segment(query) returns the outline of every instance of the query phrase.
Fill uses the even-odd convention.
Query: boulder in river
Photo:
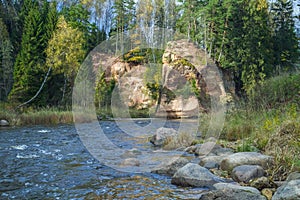
[[[214,189],[213,185],[219,182],[223,182],[224,180],[218,177],[213,174],[207,169],[197,164],[192,163],[188,163],[188,164],[181,168],[176,172],[172,178],[171,183],[176,185],[183,186],[202,187],[206,187],[212,189]]]
[[[272,196],[272,200],[295,200],[300,199],[300,181],[299,179],[297,180],[293,180],[289,181],[278,188],[273,197]]]
[[[177,171],[179,169],[186,165],[186,164],[190,162],[185,158],[180,157],[178,158],[174,158],[170,160],[165,163],[164,163],[156,169],[152,170],[152,173],[163,174],[171,176],[173,176]]]
[[[245,165],[257,165],[261,166],[265,169],[268,169],[273,164],[274,160],[274,158],[270,156],[265,155],[255,152],[238,152],[240,153],[235,153],[224,158],[222,161],[220,166],[222,170],[227,171],[230,173],[231,173],[232,169],[236,167],[236,166]]]
[[[124,159],[121,164],[123,166],[140,166],[140,163],[138,159],[134,158],[126,158],[128,159]]]
[[[6,120],[2,119],[1,121],[0,119],[0,126],[9,126],[9,122]]]
[[[264,169],[261,166],[257,165],[242,165],[234,168],[231,174],[232,179],[237,182],[243,182],[248,183],[250,180],[264,176],[266,173]]]
[[[298,172],[292,172],[294,173],[290,173],[287,178],[286,181],[297,180],[299,180],[300,178],[300,173]]]
[[[155,133],[151,138],[150,141],[153,145],[157,146],[161,146],[165,144],[167,140],[169,140],[171,138],[176,136],[177,135],[177,131],[175,129],[162,127],[158,129],[157,129]]]
[[[223,158],[222,156],[208,156],[201,158],[201,159],[199,164],[204,167],[210,169],[215,168],[219,168],[221,162]]]

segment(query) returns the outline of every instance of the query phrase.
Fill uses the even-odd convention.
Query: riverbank
[[[52,109],[48,110],[44,109],[40,110],[34,111],[29,111],[21,113],[16,112],[9,110],[1,110],[0,113],[0,119],[4,119],[8,121],[11,126],[16,126],[37,125],[48,125],[65,124],[69,124],[73,123],[73,116],[72,111],[63,111]]]
[[[190,187],[197,188],[205,187],[210,190],[201,195],[200,199],[234,199],[232,200],[247,199],[275,200],[282,199],[291,200],[298,199],[300,195],[300,175],[299,166],[288,159],[299,159],[299,146],[288,146],[290,141],[281,136],[280,141],[276,141],[272,135],[269,140],[271,147],[277,151],[273,152],[266,150],[264,152],[253,146],[249,152],[239,148],[239,141],[232,142],[226,141],[211,137],[198,143],[191,146],[187,145],[183,152],[190,154],[194,154],[195,158],[191,160],[184,157],[166,160],[158,167],[151,172],[155,173],[162,174],[172,177],[171,183],[183,187]],[[173,148],[178,150],[179,147],[183,147],[182,143],[178,143],[178,146],[174,146],[175,142],[181,137],[181,133],[173,129],[162,128],[157,131],[150,140],[153,145],[161,147],[168,150],[171,142]],[[292,142],[298,141],[294,139]],[[292,151],[293,153],[287,152]]]
[[[287,74],[267,80],[262,86],[256,88],[254,92],[245,100],[239,100],[235,101],[235,106],[231,108],[227,111],[224,125],[218,141],[223,146],[232,148],[237,152],[251,151],[262,152],[267,155],[274,156],[276,161],[272,169],[273,178],[280,180],[284,180],[290,172],[296,171],[300,171],[300,144],[299,140],[300,136],[300,74],[296,73],[291,75]],[[71,110],[47,109],[32,110],[28,109],[21,113],[12,111],[11,105],[5,104],[0,104],[0,120],[5,119],[12,125],[22,126],[29,125],[42,125],[69,124],[73,123],[73,114]],[[201,114],[199,118],[200,122],[199,129],[204,139],[209,127],[212,126],[210,118],[210,114]],[[76,115],[76,122],[87,122],[94,118],[88,113],[83,113]],[[145,117],[145,111],[130,112],[132,118],[137,117]],[[104,119],[110,117],[110,112],[98,111],[96,114]],[[202,143],[203,139],[193,140],[193,144]],[[168,146],[177,146],[176,141]]]

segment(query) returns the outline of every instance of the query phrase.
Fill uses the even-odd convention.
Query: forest
[[[219,67],[232,70],[237,92],[241,96],[249,96],[255,91],[255,87],[261,84],[268,78],[284,73],[293,73],[299,69],[299,44],[295,27],[295,20],[300,17],[294,14],[293,1],[287,0],[277,0],[269,2],[265,0],[147,0],[143,1],[125,0],[81,0],[73,1],[59,0],[55,1],[39,0],[17,0],[13,1],[1,0],[0,7],[0,47],[0,100],[16,106],[31,100],[26,106],[37,108],[44,107],[58,107],[67,108],[71,103],[71,95],[75,77],[80,65],[91,50],[103,41],[114,36],[120,37],[130,31],[139,28],[147,32],[146,27],[159,27],[183,34],[189,39],[205,50]]]

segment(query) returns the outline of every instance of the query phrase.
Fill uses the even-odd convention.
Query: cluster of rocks
[[[286,182],[280,185],[269,179],[266,172],[274,163],[274,158],[257,152],[244,152],[234,153],[233,149],[224,148],[212,141],[203,144],[199,144],[186,148],[185,151],[197,155],[197,161],[195,164],[195,159],[190,161],[186,158],[182,157],[175,159],[171,159],[152,171],[153,173],[164,174],[170,176],[172,176],[171,183],[179,186],[200,187],[208,188],[208,192],[202,194],[200,198],[204,200],[209,199],[220,199],[247,200],[258,199],[279,200],[283,199],[288,200],[300,199],[300,173],[295,173],[290,175]],[[163,144],[163,138],[169,137],[174,134],[172,133],[163,136],[159,134],[158,141],[156,141],[156,134],[152,139],[153,144]]]

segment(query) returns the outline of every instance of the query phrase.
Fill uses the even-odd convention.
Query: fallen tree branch
[[[30,99],[27,101],[17,106],[15,109],[16,110],[25,105],[31,102],[39,95],[43,88],[45,83],[46,83],[46,82],[51,70],[51,67],[49,67],[48,71],[44,79],[44,80],[36,94]]]

